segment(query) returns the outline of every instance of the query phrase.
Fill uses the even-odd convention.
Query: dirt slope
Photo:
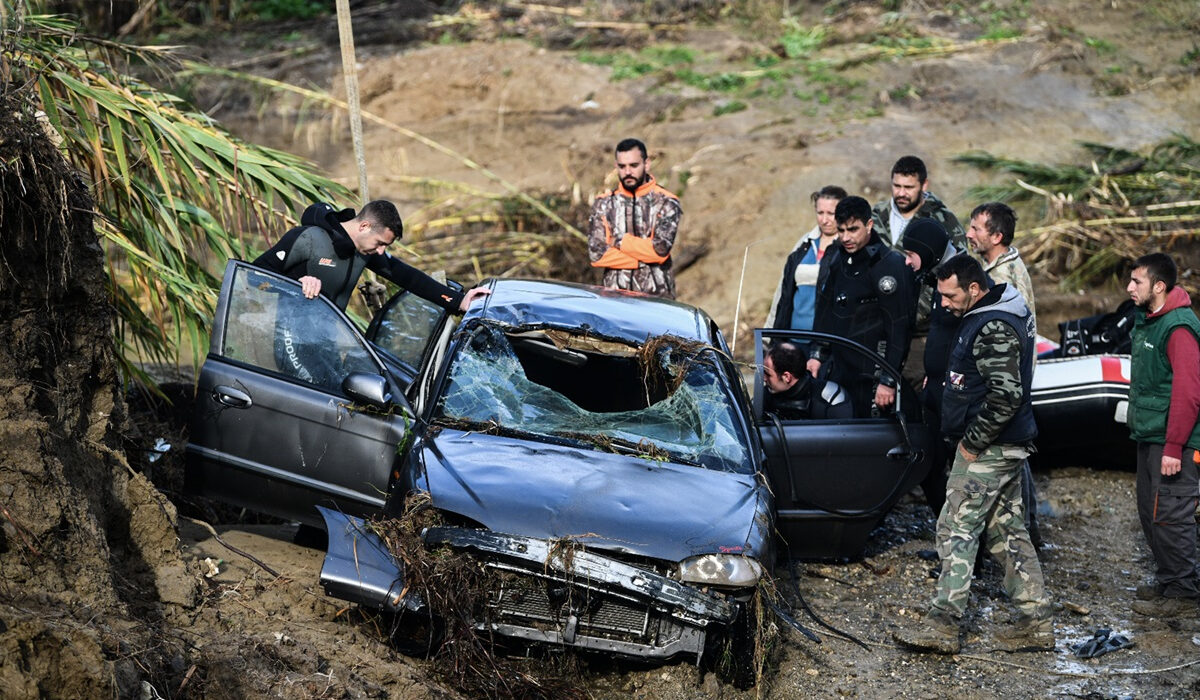
[[[909,152],[923,157],[931,171],[931,188],[963,219],[975,204],[964,192],[991,176],[951,161],[955,155],[977,148],[1015,158],[1073,162],[1084,157],[1079,141],[1096,141],[1134,149],[1149,146],[1174,132],[1195,133],[1194,109],[1200,96],[1194,68],[1179,63],[1193,42],[1187,27],[1171,26],[1162,2],[1130,6],[1067,1],[1028,6],[1021,37],[1006,41],[970,43],[982,30],[948,11],[953,3],[906,3],[902,17],[918,37],[956,42],[960,48],[943,55],[870,62],[849,70],[841,83],[833,81],[831,105],[813,105],[812,85],[797,77],[779,97],[740,98],[746,109],[716,117],[713,111],[733,98],[652,77],[612,82],[610,68],[581,62],[575,53],[541,48],[551,31],[530,29],[531,41],[511,39],[439,45],[369,46],[360,51],[363,109],[452,148],[519,187],[594,195],[611,169],[611,146],[623,136],[637,135],[651,146],[655,175],[682,196],[685,216],[678,245],[710,252],[678,277],[679,298],[705,308],[731,336],[744,254],[746,260],[739,333],[762,322],[781,269],[781,257],[814,222],[807,196],[822,185],[835,182],[876,202],[888,195],[888,171],[894,159]],[[399,199],[418,221],[430,193],[403,185],[397,176],[425,176],[500,192],[500,187],[457,161],[385,128],[367,125],[366,138],[372,195]],[[773,51],[748,31],[690,24],[671,31],[630,31],[606,38],[635,50],[644,45],[685,45],[705,58],[708,69],[744,70],[746,57]],[[218,116],[257,137],[307,151],[350,183],[358,182],[344,121],[302,121],[294,132],[268,120],[242,121],[237,113]],[[795,9],[831,35],[886,33],[897,17],[865,2],[829,17],[811,2]],[[292,73],[285,62],[272,72],[342,90],[335,55],[327,63],[306,58]],[[1047,322],[1092,312],[1092,305],[1067,302],[1061,311],[1050,307],[1053,289],[1038,288],[1047,297]],[[531,9],[523,18],[535,28],[549,20]],[[1039,213],[1021,212],[1032,226]]]

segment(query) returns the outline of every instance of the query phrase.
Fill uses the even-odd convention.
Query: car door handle
[[[889,450],[887,453],[887,458],[898,461],[908,459],[911,453],[907,446],[903,445],[897,445]]]
[[[212,395],[213,400],[226,406],[237,408],[249,408],[252,404],[252,400],[249,394],[243,391],[227,386],[218,386],[214,388]]]

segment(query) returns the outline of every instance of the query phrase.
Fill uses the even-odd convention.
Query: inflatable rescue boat
[[[1126,302],[1112,313],[1059,323],[1062,344],[1038,336],[1038,358],[1032,382],[1032,402],[1039,433],[1035,462],[1045,466],[1133,466],[1134,444],[1129,438],[1126,416],[1128,407],[1130,376],[1129,335],[1133,323],[1134,310],[1131,302]]]

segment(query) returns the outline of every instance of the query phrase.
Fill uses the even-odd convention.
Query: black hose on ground
[[[802,594],[798,585],[798,576],[799,574],[795,560],[789,556],[789,563],[791,576],[791,580],[793,591],[803,611],[810,617],[820,626],[860,646],[865,649],[870,650],[869,646],[855,636],[834,627],[819,617],[807,603]]]

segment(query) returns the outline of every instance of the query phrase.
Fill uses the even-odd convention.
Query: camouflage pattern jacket
[[[650,176],[633,194],[621,186],[598,197],[593,206],[589,221],[589,256],[592,267],[604,268],[603,285],[609,288],[637,291],[668,298],[675,298],[675,287],[670,257],[682,212],[678,197],[663,188]]]
[[[1020,256],[1019,252],[1016,247],[1011,247],[991,263],[984,262],[984,269],[994,283],[1006,283],[1016,288],[1023,298],[1033,317],[1036,331],[1036,315],[1035,300],[1032,281],[1027,268]]]
[[[938,221],[950,236],[951,244],[960,251],[969,250],[965,232],[955,215],[932,192],[925,192],[921,205],[910,220],[925,216],[930,217]],[[902,235],[893,238],[890,228],[892,199],[889,198],[875,204],[872,211],[873,230],[879,233],[881,239],[903,254]],[[927,309],[933,301],[933,291],[931,287],[922,286],[918,291],[918,309]],[[928,314],[918,314],[913,327],[913,336],[924,336],[928,331],[929,325]]]
[[[930,217],[942,224],[955,246],[962,250],[969,250],[965,231],[955,216],[940,199],[930,192],[925,192],[921,204],[911,218]],[[894,248],[903,252],[901,244],[902,236],[893,236],[890,228],[892,201],[890,197],[874,205],[872,210],[873,230],[879,233],[880,237]]]
[[[1029,445],[1038,433],[1032,412],[1031,395],[1035,335],[1029,311],[1017,290],[1006,284],[997,284],[965,313],[952,347],[942,403],[942,429],[947,438],[961,441],[967,450],[977,455],[993,444],[1014,445]]]

